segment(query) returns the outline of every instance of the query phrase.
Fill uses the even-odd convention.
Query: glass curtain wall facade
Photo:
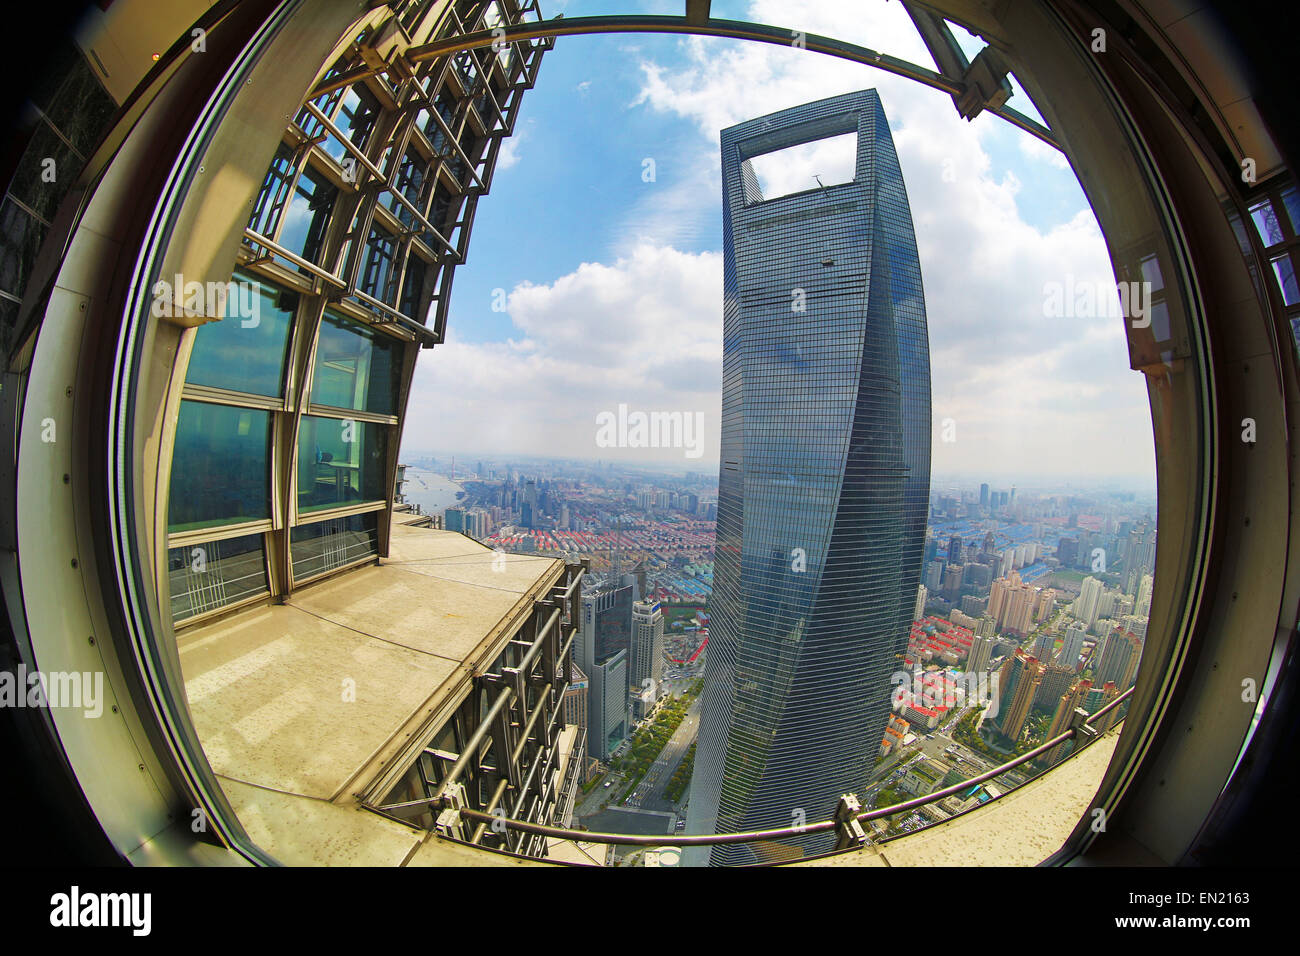
[[[607,583],[587,591],[582,598],[582,629],[575,657],[578,665],[590,679],[588,750],[590,757],[605,761],[627,738],[629,726],[629,684],[631,673],[633,646],[632,630],[634,587]]]
[[[930,387],[928,336],[919,262],[906,191],[884,111],[875,91],[861,91],[758,117],[721,133],[724,205],[724,339],[721,453],[715,577],[700,734],[689,808],[689,833],[706,833],[782,827],[831,817],[840,794],[862,790],[880,746],[890,709],[890,676],[905,649],[919,582],[929,489]],[[765,200],[750,158],[846,133],[857,134],[855,174],[851,182]],[[720,846],[688,853],[688,862],[734,864],[791,858],[832,848],[832,836],[821,834],[774,844]]]
[[[400,30],[408,37],[436,38],[540,18],[536,3],[414,0],[391,4],[391,19],[368,26],[349,42],[283,132],[249,216],[224,303],[224,317],[189,332],[188,358],[172,450],[167,525],[167,573],[173,621],[190,623],[245,602],[291,591],[297,585],[384,554],[395,483],[400,424],[418,349],[441,342],[454,268],[464,260],[477,199],[488,191],[502,140],[512,132],[523,93],[533,85],[547,42],[519,42],[420,61],[407,76],[388,72],[336,86],[338,80],[374,59],[374,44]],[[175,308],[183,307],[183,290],[175,290]]]

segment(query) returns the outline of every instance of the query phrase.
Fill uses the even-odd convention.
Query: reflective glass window
[[[417,314],[420,308],[421,296],[427,273],[427,263],[412,253],[408,258],[406,272],[404,278],[402,296],[399,309],[402,313],[422,323],[426,322],[426,317],[424,313]]]
[[[1262,241],[1265,246],[1271,246],[1284,241],[1284,236],[1276,212],[1271,202],[1267,200],[1250,208],[1250,214]]]
[[[382,414],[396,414],[401,365],[401,344],[390,337],[327,310],[323,318],[316,353],[311,400],[315,404]]]
[[[383,479],[385,467],[386,427],[372,423],[314,416],[303,416],[300,426],[298,448],[298,508],[300,512],[338,507],[358,502],[380,500],[386,497]]]
[[[177,426],[171,473],[168,529],[172,532],[269,518],[271,505],[269,470],[270,413],[264,410],[243,408],[187,400],[182,401]]]
[[[200,326],[196,331],[186,379],[187,383],[215,387],[264,396],[276,397],[282,394],[287,352],[294,313],[298,302],[297,294],[237,270],[226,298],[225,319]]]
[[[313,263],[317,262],[323,242],[325,232],[338,190],[325,179],[323,175],[309,166],[303,170],[295,187],[278,244]]]
[[[1272,260],[1272,266],[1281,290],[1284,303],[1288,306],[1300,304],[1300,291],[1297,287],[1297,278],[1295,268],[1290,256],[1286,255]]]
[[[294,579],[300,581],[345,565],[360,559],[377,554],[377,531],[378,511],[297,526],[291,529],[291,556]]]
[[[282,143],[278,148],[258,196],[247,227],[265,237],[273,234],[288,194],[293,171],[293,151]]]
[[[168,574],[172,617],[177,621],[268,591],[263,535],[261,533],[173,548],[168,551]]]
[[[396,253],[396,238],[382,228],[373,227],[366,248],[363,274],[360,286],[362,291],[384,302],[390,301],[390,285],[393,279],[393,265]]]

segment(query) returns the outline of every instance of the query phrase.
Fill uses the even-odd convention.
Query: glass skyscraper
[[[890,709],[890,673],[901,668],[920,577],[930,472],[930,382],[927,325],[919,263],[907,195],[888,124],[876,91],[868,90],[810,103],[733,126],[721,133],[724,206],[724,339],[721,456],[714,586],[701,725],[689,810],[689,833],[704,833],[783,827],[830,818],[842,792],[861,792],[880,746]],[[750,160],[765,153],[856,132],[856,171],[851,182],[765,199]],[[785,858],[831,849],[833,836],[820,834],[769,844],[727,845],[695,852],[692,863],[732,864]]]
[[[629,728],[629,693],[633,650],[632,627],[634,587],[608,582],[584,593],[582,599],[582,628],[574,659],[590,680],[588,748],[589,756],[605,761],[627,737]]]

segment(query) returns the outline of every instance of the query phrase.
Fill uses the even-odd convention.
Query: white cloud
[[[507,297],[507,310],[521,337],[501,342],[471,344],[460,339],[450,323],[448,341],[419,364],[403,447],[411,450],[460,449],[613,459],[638,457],[636,452],[597,448],[595,415],[625,402],[632,410],[704,413],[705,458],[688,460],[681,449],[642,454],[664,461],[712,462],[716,467],[720,403],[721,327],[718,317],[721,285],[721,257],[715,253],[688,254],[663,246],[640,245],[612,265],[588,263],[546,285],[517,285]]]
[[[501,171],[508,169],[516,165],[520,159],[519,149],[527,135],[532,123],[531,119],[517,124],[514,133],[503,140],[497,159],[496,170]]]
[[[705,410],[711,459],[716,450],[720,379],[721,255],[686,255],[671,246],[695,241],[720,215],[718,130],[739,122],[816,99],[866,88],[878,89],[892,129],[911,203],[925,287],[931,344],[935,471],[1094,475],[1154,473],[1150,418],[1143,377],[1129,369],[1120,319],[1048,318],[1043,307],[1047,282],[1114,283],[1103,240],[1090,211],[1043,232],[1024,222],[1016,203],[1033,203],[1035,169],[1063,166],[1064,159],[1028,135],[1019,133],[1022,177],[994,169],[985,142],[1003,121],[989,115],[969,124],[958,117],[949,96],[907,80],[834,58],[766,44],[688,38],[670,66],[639,53],[643,87],[632,105],[691,122],[699,141],[674,144],[657,157],[658,179],[634,196],[610,265],[588,263],[546,285],[516,287],[509,297],[509,312],[521,335],[513,342],[469,345],[453,337],[420,364],[413,407],[426,400],[435,413],[431,421],[416,412],[407,427],[406,447],[595,456],[594,415],[623,401],[646,410]],[[834,36],[924,64],[931,61],[900,4],[751,2],[748,19]],[[957,442],[941,443],[937,423],[949,416],[957,421]]]
[[[1143,376],[1130,370],[1119,318],[1045,318],[1044,285],[1051,282],[1115,283],[1104,243],[1090,211],[1044,233],[1023,221],[1016,200],[1033,203],[1033,182],[1023,183],[1013,174],[997,175],[982,141],[1004,121],[988,116],[969,123],[959,118],[948,96],[905,79],[825,56],[763,44],[692,38],[682,43],[686,64],[674,69],[650,59],[642,60],[644,80],[638,104],[692,121],[715,150],[721,128],[809,101],[865,88],[876,88],[889,118],[912,209],[925,286],[931,343],[934,422],[952,416],[958,423],[958,442],[932,446],[935,471],[1023,468],[1037,473],[1154,474],[1150,420]],[[928,57],[900,5],[821,3],[800,10],[787,2],[760,0],[750,5],[749,19],[830,35],[926,64]],[[1030,175],[1036,162],[1059,168],[1068,166],[1063,156],[1031,136],[1015,131]],[[787,172],[794,180],[808,172],[801,167]]]

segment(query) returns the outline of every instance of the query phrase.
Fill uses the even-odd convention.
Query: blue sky
[[[560,38],[543,62],[537,87],[525,95],[519,124],[477,213],[468,261],[455,275],[447,344],[422,353],[402,453],[550,454],[579,457],[668,459],[675,453],[595,448],[595,415],[625,402],[634,408],[704,413],[709,444],[705,459],[715,466],[721,346],[721,226],[718,130],[743,119],[855,89],[877,88],[891,124],[911,202],[922,262],[931,334],[936,471],[997,471],[1081,476],[1153,475],[1150,418],[1141,376],[1129,370],[1122,328],[1116,319],[1048,319],[1042,314],[1045,282],[1114,283],[1103,242],[1076,178],[1060,154],[994,116],[961,121],[948,96],[898,77],[813,53],[742,41],[639,35]],[[746,19],[836,36],[930,66],[932,62],[897,2],[714,2],[714,16]],[[678,13],[680,2],[545,4],[544,14]],[[811,187],[814,167],[788,169],[792,188]],[[956,442],[939,441],[940,422],[949,417],[956,422]],[[1020,92],[1009,105],[1036,116]],[[504,293],[507,311],[492,310],[497,289]],[[646,159],[654,161],[654,182],[643,181]],[[981,41],[962,37],[972,55]]]

